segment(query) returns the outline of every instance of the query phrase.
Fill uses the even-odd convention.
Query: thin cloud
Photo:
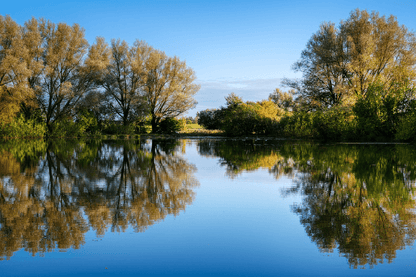
[[[275,88],[280,87],[281,78],[270,78],[266,79],[251,79],[245,80],[233,79],[201,80],[197,82],[202,86],[200,90],[195,97],[198,103],[196,107],[188,112],[187,115],[191,116],[195,116],[198,111],[209,109],[215,109],[225,105],[225,97],[233,92],[245,101],[258,101],[266,99],[273,92]]]

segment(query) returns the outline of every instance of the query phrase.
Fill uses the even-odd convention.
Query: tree
[[[84,29],[76,24],[70,26],[64,23],[55,24],[49,21],[43,19],[37,20],[34,18],[25,23],[23,36],[24,44],[29,54],[26,60],[27,66],[31,73],[28,79],[28,83],[31,89],[35,91],[37,103],[42,112],[49,130],[52,131],[54,123],[62,119],[73,116],[74,109],[84,96],[98,87],[97,80],[100,72],[106,64],[106,54],[103,40],[98,38],[96,44],[89,49],[87,41],[84,36]]]
[[[323,23],[318,32],[313,35],[301,55],[301,59],[293,66],[295,70],[303,73],[303,78],[299,80],[284,80],[284,84],[295,89],[311,106],[318,108],[328,108],[339,104],[352,105],[359,96],[365,96],[369,87],[376,82],[382,83],[384,89],[388,89],[398,83],[409,82],[415,82],[416,78],[415,68],[416,64],[416,42],[414,33],[407,30],[405,26],[400,26],[394,16],[386,17],[374,12],[370,14],[366,11],[357,10],[351,12],[349,19],[340,22],[338,29],[333,23]]]
[[[112,40],[111,45],[111,55],[110,62],[105,73],[103,83],[106,98],[110,111],[121,117],[124,126],[133,121],[139,116],[143,116],[146,112],[146,104],[142,95],[142,90],[146,76],[145,63],[148,59],[150,54],[154,50],[144,42],[137,40],[131,49],[125,41],[116,40]]]
[[[225,97],[226,103],[226,105],[228,109],[233,108],[243,103],[244,103],[241,97],[237,96],[233,91],[232,93],[228,95]]]
[[[293,97],[294,91],[295,90],[291,90],[288,92],[284,92],[277,88],[269,96],[269,100],[273,102],[280,108],[286,111],[292,110],[294,105]]]
[[[207,109],[197,113],[197,117],[198,119],[197,123],[207,129],[210,130],[220,129],[221,127],[222,114],[223,110],[221,109]]]
[[[27,85],[27,78],[31,72],[27,68],[25,59],[27,58],[28,52],[23,45],[23,37],[22,28],[8,16],[4,17],[0,15],[0,122],[5,123],[10,123],[19,111],[22,103],[29,104],[30,99],[33,98],[33,91]]]
[[[176,117],[196,106],[196,102],[193,97],[201,87],[194,83],[196,77],[194,72],[191,68],[187,67],[185,62],[180,61],[178,57],[168,57],[163,51],[155,50],[151,52],[149,57],[145,64],[146,68],[146,80],[143,90],[149,107],[151,118],[152,132],[157,131],[157,127],[161,119],[168,117]]]

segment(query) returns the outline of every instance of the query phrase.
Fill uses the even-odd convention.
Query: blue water
[[[25,251],[24,245],[10,257],[0,262],[1,276],[247,276],[351,276],[414,276],[416,267],[416,253],[411,242],[402,249],[397,249],[395,257],[390,264],[386,261],[372,265],[365,264],[354,268],[335,246],[330,253],[320,250],[308,235],[297,214],[292,209],[295,204],[301,204],[305,196],[301,193],[289,194],[283,192],[292,186],[295,178],[284,175],[277,179],[270,172],[269,168],[260,166],[256,169],[242,170],[231,178],[218,156],[201,156],[198,150],[198,140],[188,140],[186,144],[176,149],[175,155],[183,157],[187,163],[195,166],[196,170],[192,176],[200,183],[192,189],[195,194],[193,201],[176,215],[171,214],[149,226],[142,232],[135,232],[134,226],[129,225],[125,231],[112,232],[110,226],[103,236],[97,236],[95,231],[91,229],[85,233],[84,242],[79,249],[54,249],[50,252],[31,254]]]

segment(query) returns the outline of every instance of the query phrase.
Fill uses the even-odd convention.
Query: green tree
[[[24,32],[24,44],[29,54],[27,60],[27,65],[31,72],[28,81],[30,87],[35,91],[37,103],[42,112],[49,130],[52,131],[54,123],[65,118],[72,117],[74,114],[75,108],[85,95],[98,87],[97,80],[101,70],[104,68],[106,58],[102,39],[98,39],[95,45],[90,48],[90,52],[88,52],[88,43],[84,36],[85,30],[76,24],[70,26],[64,23],[55,24],[44,19],[36,20],[34,18],[25,23]]]
[[[217,116],[220,116],[220,128],[228,134],[231,135],[253,135],[251,134],[264,135],[270,134],[275,131],[276,123],[284,113],[284,110],[278,107],[275,103],[270,100],[266,100],[255,102],[251,102],[249,101],[244,103],[240,97],[239,97],[233,93],[225,97],[227,106],[221,109]]]
[[[303,73],[303,77],[300,81],[285,80],[284,84],[295,89],[310,105],[316,108],[328,108],[339,104],[352,105],[359,96],[365,96],[370,86],[378,81],[386,90],[398,83],[415,82],[416,78],[416,73],[414,69],[416,64],[416,45],[415,34],[407,30],[405,26],[399,25],[395,16],[384,17],[373,11],[370,15],[366,10],[362,11],[358,10],[351,12],[349,19],[340,22],[338,29],[333,23],[323,23],[318,32],[313,35],[307,44],[306,49],[302,52],[300,60],[294,64],[294,69]]]
[[[294,106],[294,103],[293,96],[295,92],[294,90],[291,90],[287,92],[284,92],[277,88],[269,96],[269,100],[273,101],[278,107],[285,110],[286,111],[292,111]]]
[[[10,123],[21,109],[21,104],[25,102],[27,106],[33,98],[33,90],[27,86],[27,77],[30,76],[30,71],[26,64],[26,60],[29,54],[28,50],[24,47],[23,38],[23,31],[21,27],[8,16],[4,17],[0,15],[0,122],[4,124]]]
[[[145,64],[149,57],[150,53],[154,50],[144,42],[137,40],[131,48],[125,41],[115,40],[113,39],[111,43],[111,49],[110,62],[104,74],[103,85],[105,90],[106,102],[110,110],[109,112],[117,115],[122,119],[124,127],[138,118],[136,117],[143,117],[146,113],[147,106],[144,98],[142,94],[146,72]]]
[[[168,57],[163,51],[155,50],[150,53],[149,59],[146,62],[146,80],[144,88],[144,93],[149,107],[151,118],[152,132],[156,132],[160,121],[164,118],[169,117],[176,117],[187,111],[195,106],[196,102],[193,97],[198,91],[200,86],[194,83],[196,77],[194,71],[176,57]]]
[[[222,118],[221,114],[223,110],[221,109],[207,109],[197,113],[197,123],[205,128],[209,130],[221,129],[221,118]]]

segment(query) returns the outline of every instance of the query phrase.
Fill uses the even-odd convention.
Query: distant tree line
[[[227,135],[257,134],[290,137],[313,138],[337,140],[414,140],[416,133],[416,47],[415,33],[410,31],[404,26],[399,24],[394,16],[386,17],[374,12],[361,11],[357,9],[351,12],[350,17],[337,26],[332,23],[323,23],[320,28],[310,39],[298,62],[293,66],[296,71],[302,72],[303,78],[296,80],[285,79],[282,84],[290,89],[286,92],[276,89],[267,100],[256,102],[245,102],[233,93],[226,98],[226,107],[202,111],[198,115],[200,124],[210,129],[222,129]]]
[[[109,45],[99,36],[91,47],[85,38],[85,31],[77,24],[70,26],[64,23],[55,24],[48,20],[32,18],[20,26],[8,16],[0,16],[0,136],[72,136],[80,133],[115,132],[135,132],[147,118],[154,132],[158,132],[161,121],[179,116],[196,105],[193,95],[200,89],[194,82],[196,78],[193,70],[177,57],[169,57],[162,51],[153,48],[143,41],[137,40],[131,47],[124,41],[113,39]],[[122,124],[112,124],[119,120]]]

